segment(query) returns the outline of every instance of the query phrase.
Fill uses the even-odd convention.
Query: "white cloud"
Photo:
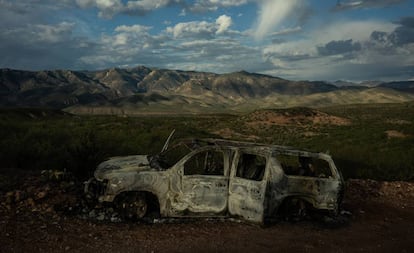
[[[152,28],[150,27],[136,24],[131,26],[123,25],[116,27],[115,30],[116,34],[112,36],[107,35],[102,38],[108,48],[115,49],[122,52],[128,51],[128,49],[133,50],[141,50],[144,48],[150,48],[153,44],[156,45],[156,41],[155,37],[151,36],[148,32]]]
[[[342,1],[338,1],[338,2],[334,9],[335,11],[339,11],[351,9],[369,8],[378,7],[384,7],[401,3],[407,0],[344,0]]]
[[[206,0],[204,1],[199,1],[202,2],[206,2],[213,5],[219,5],[228,7],[233,6],[239,6],[247,3],[247,0]]]
[[[162,7],[164,7],[174,2],[178,2],[179,1],[163,0],[142,0],[138,1],[128,1],[127,5],[127,9],[130,10],[138,10],[149,11],[161,8]]]
[[[173,34],[174,38],[185,37],[211,37],[212,35],[215,31],[215,25],[212,24],[205,21],[195,21],[191,22],[179,23],[172,27],[167,27],[166,31]]]
[[[222,15],[217,18],[215,22],[199,21],[186,22],[177,24],[173,27],[167,27],[166,32],[172,34],[174,38],[187,38],[191,37],[200,38],[211,38],[216,36],[214,35],[219,35],[228,32],[232,22],[232,18],[226,15]]]
[[[277,31],[272,33],[271,35],[274,36],[285,35],[297,33],[302,31],[302,27],[300,26],[295,26],[297,27],[288,28]]]
[[[62,22],[57,24],[28,24],[18,27],[10,27],[6,30],[0,30],[0,56],[0,66],[4,67],[35,70],[44,69],[69,68],[81,68],[86,66],[79,64],[78,59],[83,55],[94,50],[95,44],[86,38],[77,37],[73,35],[75,24],[66,22]]]
[[[256,39],[262,39],[276,30],[281,28],[281,25],[287,20],[296,20],[296,25],[302,20],[304,16],[307,12],[306,1],[304,0],[263,0],[259,2],[259,11],[257,23],[254,35]]]
[[[189,6],[189,10],[193,12],[200,12],[215,11],[220,8],[226,8],[230,7],[243,5],[250,1],[248,0],[197,0],[195,3]],[[254,0],[249,0],[252,1]]]
[[[216,33],[219,34],[223,33],[228,30],[228,28],[232,25],[232,21],[231,17],[230,17],[226,15],[221,15],[221,16],[217,18],[216,23],[218,26]]]
[[[183,0],[132,0],[128,1],[124,4],[122,0],[76,0],[76,3],[82,8],[88,8],[95,7],[99,9],[99,17],[110,18],[118,14],[143,15],[148,12],[151,11],[174,4],[180,4]]]
[[[332,41],[343,41],[352,40],[355,42],[363,42],[369,40],[372,32],[379,31],[390,32],[398,26],[395,24],[379,21],[350,21],[342,20],[344,21],[334,23],[321,27],[317,30],[312,31],[303,39],[292,41],[285,41],[281,43],[273,44],[265,46],[263,50],[265,57],[275,55],[286,58],[296,59],[300,56],[306,56],[313,57],[318,56],[317,46],[322,46]]]
[[[365,18],[361,20],[337,19],[338,13],[328,13],[330,21],[317,26],[318,18],[313,19],[314,23],[306,24],[302,22],[308,10],[307,0],[233,0],[207,0],[203,1],[165,0],[142,0],[138,1],[126,0],[71,0],[51,1],[0,0],[0,56],[0,66],[5,67],[29,69],[53,69],[57,68],[86,69],[141,65],[218,72],[229,72],[244,69],[253,72],[267,73],[290,79],[352,79],[356,80],[389,78],[400,75],[409,78],[414,77],[414,18],[407,17],[393,23],[382,17],[372,20]],[[215,18],[208,17],[198,21],[179,23],[172,17],[160,17],[159,23],[168,18],[163,25],[170,26],[161,32],[154,21],[154,28],[138,24],[132,25],[121,25],[108,32],[108,27],[101,24],[102,20],[91,21],[95,12],[81,8],[93,8],[99,11],[101,16],[109,18],[119,14],[138,15],[175,5],[176,16],[182,9],[187,13],[196,5],[205,11],[222,8]],[[257,15],[257,23],[248,30],[238,31],[233,28],[241,19],[233,20],[227,13],[236,13],[240,11],[237,7],[234,12],[227,12],[227,8],[248,3],[257,3],[260,11]],[[75,12],[65,12],[65,8],[75,8],[82,7]],[[176,17],[180,20],[186,20],[197,15],[193,13],[184,18]],[[84,15],[73,16],[80,10]],[[248,10],[243,17],[249,20]],[[254,40],[254,36],[267,39]],[[384,3],[392,3],[393,1],[380,0]],[[375,1],[363,1],[366,5]],[[117,22],[123,22],[121,17]]]
[[[220,8],[225,8],[243,5],[250,1],[254,2],[258,0],[198,0],[194,2],[191,2],[183,0],[131,0],[127,1],[117,0],[76,0],[77,5],[82,8],[91,8],[95,7],[99,9],[99,17],[110,18],[116,15],[120,14],[143,15],[151,11],[173,5],[178,5],[184,8],[180,15],[185,16],[187,10],[194,12],[200,12],[215,11]],[[64,0],[68,2],[72,0]]]
[[[115,28],[115,31],[118,32],[124,32],[140,34],[148,32],[151,28],[151,27],[140,25],[136,24],[138,25],[126,26],[128,25],[122,25]]]
[[[175,51],[179,53],[180,57],[171,60],[175,62],[167,64],[170,66],[175,65],[182,69],[187,69],[191,66],[194,66],[193,70],[204,71],[208,71],[221,73],[237,71],[244,69],[248,69],[250,71],[255,71],[267,69],[271,66],[269,63],[263,61],[260,56],[260,49],[242,44],[237,40],[222,38],[218,38],[214,39],[203,39],[183,42],[176,46]]]
[[[70,36],[74,27],[74,23],[63,22],[56,25],[48,25],[40,24],[34,25],[32,26],[33,30],[33,34],[37,40],[42,41],[54,43],[61,41],[67,40]]]
[[[263,50],[263,58],[274,65],[274,70],[266,73],[281,76],[292,79],[330,80],[344,78],[356,80],[379,79],[395,74],[397,69],[401,69],[400,74],[405,71],[410,74],[409,70],[404,70],[414,65],[414,57],[403,57],[414,54],[414,43],[397,46],[386,40],[382,43],[382,36],[375,36],[379,41],[373,41],[370,35],[379,30],[385,39],[391,36],[402,27],[397,24],[374,20],[360,21],[344,21],[326,25],[308,33],[306,37],[300,40],[290,41],[283,41],[279,43],[265,46]]]
[[[157,65],[157,63],[161,66],[163,62],[158,52],[161,48],[161,44],[165,43],[169,38],[162,35],[152,35],[148,32],[153,28],[137,24],[132,26],[123,25],[119,26],[114,29],[114,34],[103,34],[98,43],[98,49],[91,52],[81,57],[80,60],[83,64],[97,68],[106,68],[111,66],[142,65]]]
[[[99,15],[100,17],[111,18],[112,16],[117,14],[123,11],[124,7],[124,6],[121,0],[76,0],[76,3],[82,8],[87,8],[96,7],[100,10]]]
[[[337,22],[333,23],[314,31],[311,36],[314,41],[318,43],[326,43],[333,40],[345,40],[352,39],[355,41],[364,41],[369,39],[372,32],[375,31],[379,31],[390,32],[398,26],[388,22],[376,20],[368,20],[362,21],[356,20],[354,21],[344,20]]]
[[[20,40],[19,43],[28,45],[32,44],[41,43],[53,43],[64,42],[70,39],[75,25],[72,23],[64,22],[55,25],[35,24],[30,24],[26,26],[9,29],[2,32],[0,34],[1,37],[10,37],[9,39],[16,38],[14,39]]]

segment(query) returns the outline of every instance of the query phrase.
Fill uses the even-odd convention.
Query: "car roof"
[[[206,145],[214,145],[223,147],[244,149],[245,150],[256,150],[264,153],[281,154],[297,155],[308,156],[314,156],[327,155],[327,154],[300,149],[295,148],[290,146],[277,145],[271,144],[267,144],[250,142],[221,139],[207,138],[202,139],[192,139],[192,143],[197,143],[201,145],[204,143]]]

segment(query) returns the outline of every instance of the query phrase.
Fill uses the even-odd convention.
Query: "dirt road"
[[[346,223],[338,226],[330,227],[327,223],[312,221],[289,222],[281,221],[266,227],[261,227],[233,221],[190,220],[182,223],[174,222],[147,224],[101,221],[80,218],[79,215],[69,215],[64,212],[56,211],[57,204],[68,203],[72,201],[68,188],[47,183],[40,184],[28,179],[16,190],[2,193],[0,209],[0,252],[408,252],[414,252],[414,183],[402,182],[381,182],[361,180],[348,180],[344,208],[352,214]]]

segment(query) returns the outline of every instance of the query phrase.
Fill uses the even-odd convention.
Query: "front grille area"
[[[85,187],[85,193],[87,198],[96,199],[105,194],[108,182],[108,180],[106,179],[102,181],[99,181],[94,178],[92,178],[86,182]]]

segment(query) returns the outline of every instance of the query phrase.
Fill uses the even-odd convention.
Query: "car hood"
[[[146,171],[151,170],[147,156],[148,155],[135,155],[133,156],[113,157],[108,160],[103,162],[99,164],[94,174],[95,178],[100,179],[104,179],[106,175],[114,173],[121,173]]]

